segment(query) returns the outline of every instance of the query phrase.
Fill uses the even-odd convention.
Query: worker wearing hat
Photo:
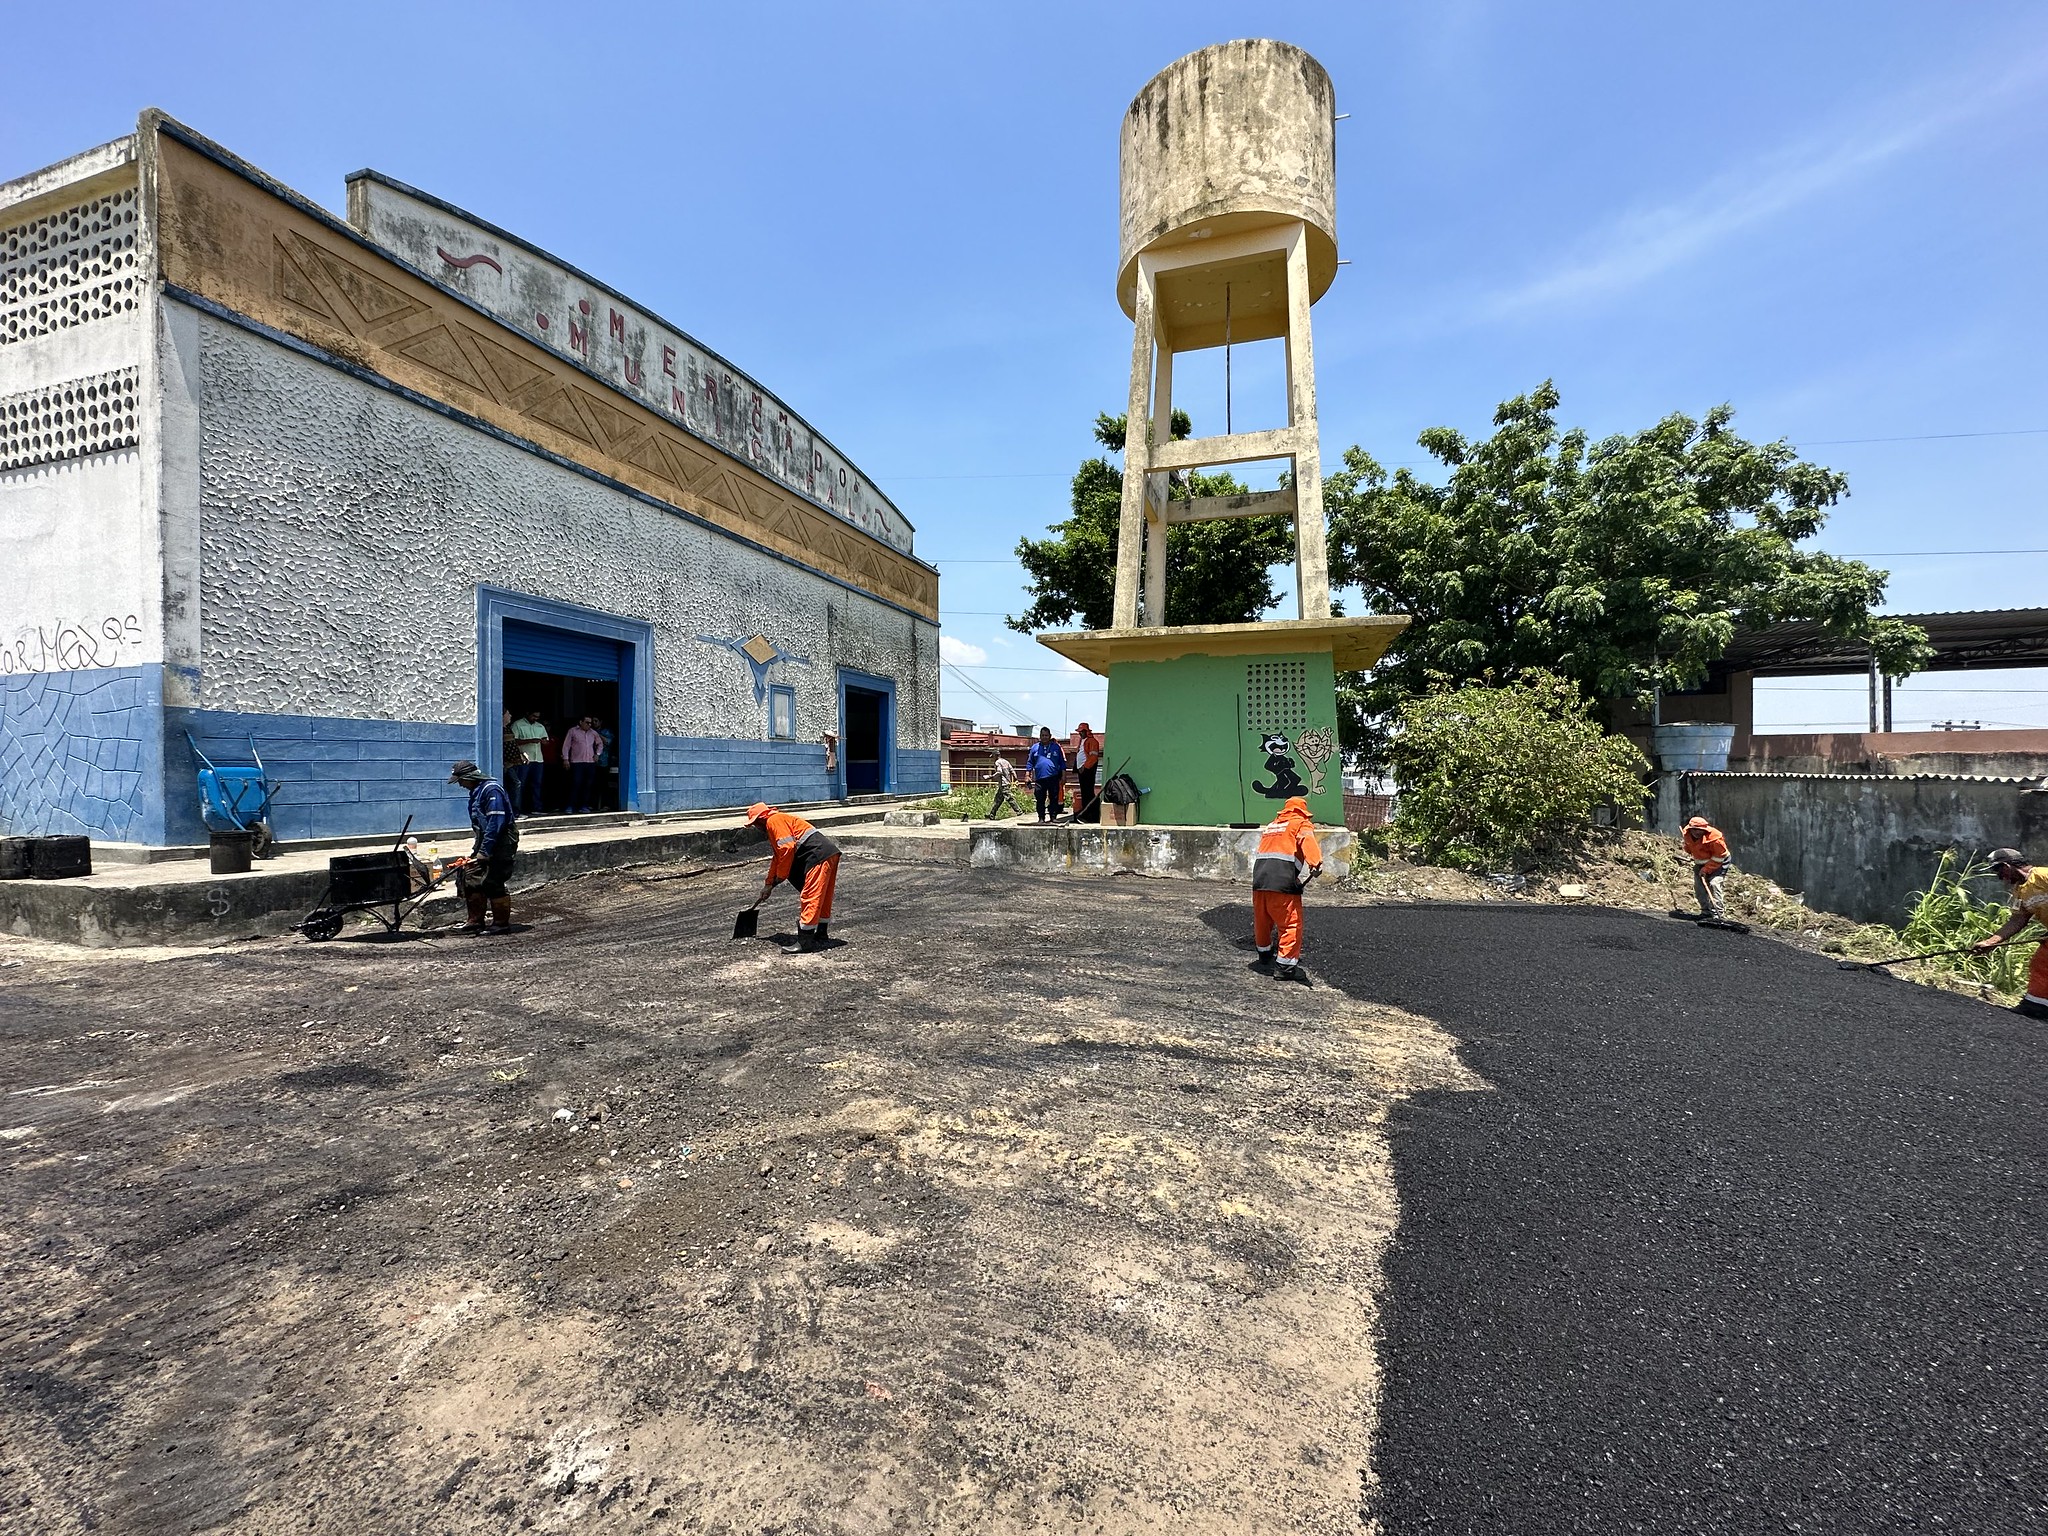
[[[1254,939],[1259,955],[1252,968],[1301,984],[1309,984],[1309,977],[1301,967],[1303,895],[1307,882],[1321,872],[1322,856],[1305,797],[1287,798],[1277,818],[1262,830],[1253,863]]]
[[[1096,789],[1096,781],[1103,750],[1100,737],[1093,732],[1087,722],[1081,722],[1073,739],[1072,761],[1078,777],[1075,821],[1099,823],[1101,819],[1100,801]]]
[[[454,762],[448,781],[468,789],[468,812],[476,839],[469,860],[458,872],[458,884],[467,905],[468,921],[465,931],[474,934],[511,932],[511,907],[507,883],[514,869],[519,843],[516,814],[505,787],[470,760]]]
[[[798,953],[810,953],[826,948],[841,850],[803,818],[760,802],[749,807],[747,819],[771,845],[771,861],[763,887],[752,907],[758,908],[783,879],[800,891]]]
[[[1999,880],[2009,888],[2012,914],[1998,931],[1971,946],[1980,953],[2014,939],[2034,921],[2048,928],[2048,869],[2036,869],[2017,848],[2003,847],[1992,850],[1987,858]],[[2048,939],[2037,947],[2030,963],[2026,991],[2015,1011],[2030,1017],[2048,1019]]]
[[[1682,845],[1693,866],[1696,894],[1702,919],[1711,922],[1725,922],[1724,886],[1725,874],[1730,862],[1730,852],[1725,837],[1704,818],[1695,816],[1688,821],[1682,833]]]

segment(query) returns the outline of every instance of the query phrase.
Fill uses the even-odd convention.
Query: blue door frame
[[[654,743],[654,664],[652,623],[481,584],[477,587],[478,657],[476,762],[502,775],[503,631],[507,619],[618,642],[623,648],[618,686],[621,716],[616,734],[621,755],[620,792],[624,810],[656,808],[656,755]]]
[[[879,750],[879,793],[893,793],[895,770],[896,686],[894,680],[841,667],[837,675],[839,714],[839,764],[837,788],[840,799],[849,795],[847,776],[849,738],[847,730],[847,695],[850,687],[883,695]]]

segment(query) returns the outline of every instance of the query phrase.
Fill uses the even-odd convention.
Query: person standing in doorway
[[[1001,819],[1003,806],[1007,803],[1015,814],[1022,815],[1023,805],[1016,795],[1015,786],[1016,771],[1014,765],[999,750],[994,757],[994,782],[996,789],[990,812],[991,819]]]
[[[514,716],[509,708],[502,711],[502,728],[501,757],[502,787],[506,790],[515,813],[524,809],[519,800],[519,788],[524,755],[514,734]]]
[[[1032,777],[1037,820],[1041,824],[1056,820],[1060,813],[1060,794],[1066,768],[1066,760],[1059,743],[1054,740],[1049,728],[1041,726],[1039,738],[1030,751],[1027,764]]]
[[[1098,824],[1101,819],[1100,803],[1096,790],[1096,779],[1102,755],[1102,742],[1085,721],[1079,725],[1074,740],[1073,761],[1078,779],[1075,820]]]
[[[551,735],[543,721],[541,710],[535,709],[511,725],[511,733],[519,756],[517,772],[519,813],[529,816],[538,814],[542,807],[546,751]]]
[[[623,807],[622,783],[615,793],[614,782],[620,778],[616,733],[598,717],[593,717],[593,723],[601,738],[602,748],[598,761],[597,787],[598,807],[604,810],[615,810]]]
[[[595,810],[595,783],[605,744],[591,717],[585,716],[567,733],[562,744],[562,757],[569,774],[568,808],[572,813]]]

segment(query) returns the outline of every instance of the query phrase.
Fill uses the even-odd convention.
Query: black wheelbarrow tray
[[[349,914],[367,913],[381,924],[386,936],[398,933],[407,918],[415,915],[428,897],[458,875],[467,862],[466,858],[447,862],[437,877],[403,845],[405,830],[400,831],[399,845],[389,850],[330,858],[329,883],[321,902],[294,929],[310,941],[324,941],[339,935]]]

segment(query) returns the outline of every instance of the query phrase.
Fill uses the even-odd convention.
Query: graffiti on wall
[[[135,664],[145,637],[140,615],[131,614],[74,620],[61,618],[8,631],[0,627],[0,675],[110,668]]]
[[[1263,797],[1280,800],[1323,793],[1325,786],[1325,764],[1336,754],[1335,732],[1327,727],[1306,730],[1293,742],[1283,733],[1268,733],[1261,736],[1258,746],[1265,756],[1260,770],[1271,782],[1263,782],[1255,774],[1249,788]],[[1300,764],[1306,764],[1311,779],[1305,784],[1300,776]]]

